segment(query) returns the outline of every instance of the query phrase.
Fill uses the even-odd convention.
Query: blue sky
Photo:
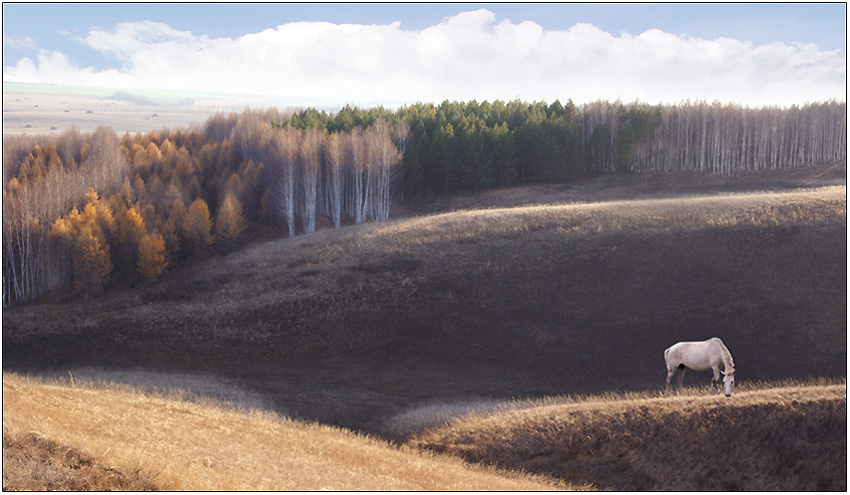
[[[714,99],[783,104],[844,96],[846,84],[846,7],[844,3],[666,4],[485,4],[207,4],[203,3],[89,4],[3,3],[4,81],[162,89],[263,94],[272,93],[369,103],[387,101],[461,99],[614,99]],[[194,63],[182,63],[189,56]]]

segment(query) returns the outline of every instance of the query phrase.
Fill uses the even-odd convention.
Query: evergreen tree
[[[493,155],[492,153],[494,180],[496,185],[502,186],[515,184],[517,180],[517,154],[513,132],[508,127],[507,122],[503,122],[492,129],[492,143]]]

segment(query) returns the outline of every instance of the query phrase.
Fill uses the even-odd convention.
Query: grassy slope
[[[150,395],[132,390],[41,382],[3,373],[3,489],[105,490],[109,489],[226,490],[523,490],[543,490],[566,486],[537,477],[466,465],[458,460],[420,452],[408,447],[394,447],[385,442],[333,427],[299,422],[258,411],[242,411]]]
[[[468,460],[550,475],[575,483],[591,482],[600,489],[682,491],[744,490],[771,491],[847,491],[846,435],[847,431],[846,380],[832,383],[787,385],[774,388],[762,387],[736,392],[731,399],[690,392],[665,398],[652,396],[572,399],[564,398],[519,405],[491,414],[472,414],[413,437],[411,445],[460,456]]]
[[[150,480],[145,474],[137,472],[125,473],[78,449],[57,443],[34,433],[7,434],[4,429],[3,438],[3,491],[148,491],[161,489],[157,484]]]
[[[4,368],[87,365],[209,371],[237,377],[276,401],[278,409],[375,432],[390,406],[433,397],[479,395],[518,396],[659,387],[665,378],[662,350],[677,341],[721,336],[735,356],[739,380],[846,375],[846,187],[785,190],[784,178],[772,193],[716,194],[737,187],[696,183],[698,187],[659,188],[636,176],[547,189],[546,201],[579,199],[583,203],[460,211],[344,228],[258,244],[178,272],[153,287],[109,294],[89,304],[14,308],[3,313]],[[518,202],[485,196],[487,206]],[[708,376],[689,374],[685,383],[708,382]],[[606,202],[586,202],[598,195]]]

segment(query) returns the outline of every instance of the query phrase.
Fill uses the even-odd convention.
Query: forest
[[[598,101],[584,105],[518,101],[418,103],[397,109],[345,107],[333,114],[310,108],[294,112],[269,109],[217,114],[197,126],[120,136],[105,126],[88,135],[73,129],[56,136],[16,136],[3,138],[3,306],[43,300],[51,302],[85,301],[105,289],[155,283],[171,267],[187,264],[216,252],[226,254],[247,240],[316,231],[318,221],[330,227],[388,219],[393,203],[425,199],[448,193],[532,183],[570,181],[589,175],[613,173],[659,174],[689,172],[732,176],[846,161],[846,102],[830,101],[787,107],[752,107],[699,101],[668,105]]]

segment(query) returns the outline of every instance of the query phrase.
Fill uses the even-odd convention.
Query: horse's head
[[[730,398],[732,390],[735,383],[734,370],[728,372],[724,371],[722,372],[724,376],[723,380],[725,387],[725,396]]]

